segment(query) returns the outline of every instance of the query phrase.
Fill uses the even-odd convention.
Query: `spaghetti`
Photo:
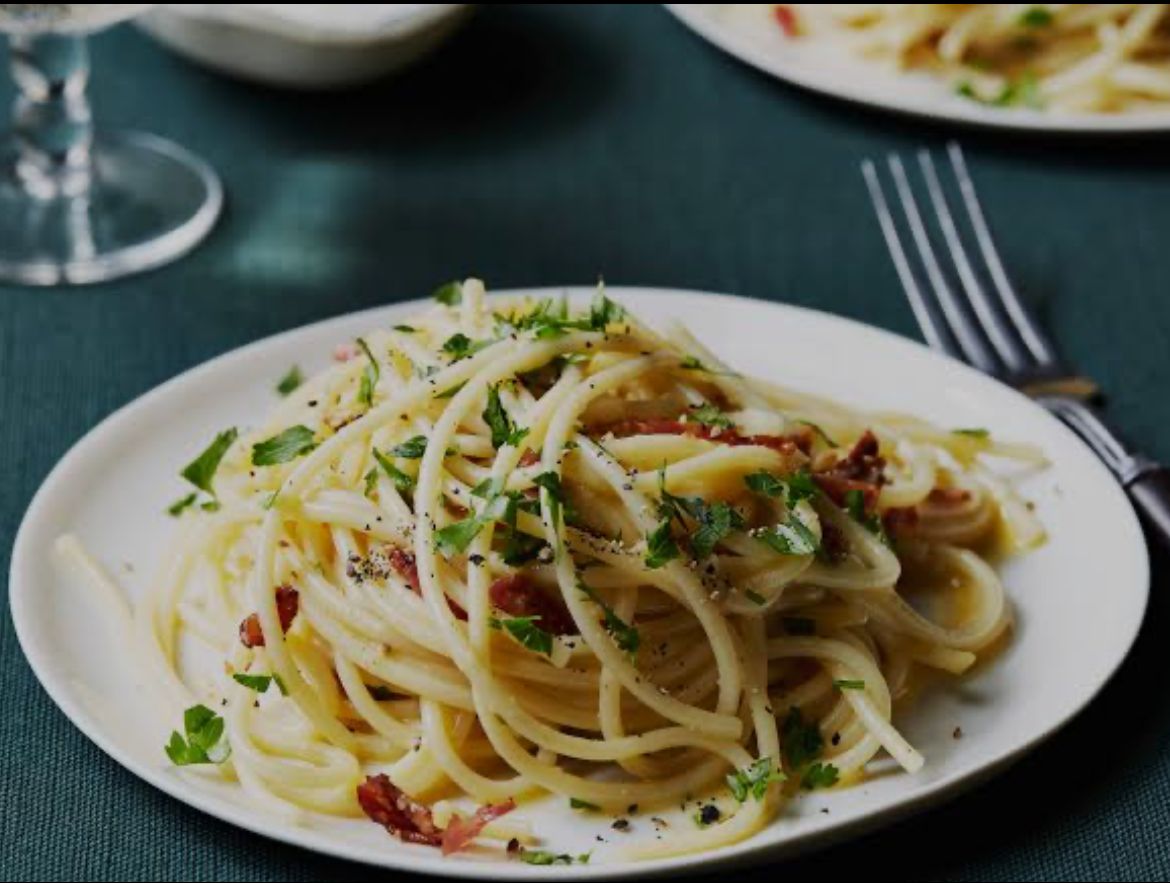
[[[776,8],[776,19],[786,33],[843,47],[848,52],[910,70],[922,70],[948,81],[959,94],[976,101],[997,106],[1022,106],[1061,112],[1093,112],[1120,113],[1163,108],[1170,99],[1170,17],[1165,4],[798,4]]]
[[[797,791],[856,781],[882,751],[911,773],[924,763],[891,722],[895,706],[925,669],[961,674],[1000,640],[1012,621],[1004,590],[984,554],[997,537],[1027,548],[1043,536],[1030,511],[981,465],[985,455],[1040,460],[1033,448],[996,441],[981,429],[945,431],[906,417],[862,413],[737,374],[680,327],[655,333],[600,292],[588,309],[558,301],[488,300],[481,283],[471,280],[442,288],[439,304],[422,316],[338,349],[336,365],[296,387],[263,423],[243,437],[229,429],[182,473],[198,490],[176,505],[180,537],[135,617],[176,718],[187,711],[166,752],[177,765],[205,764],[238,783],[269,812],[366,815],[406,841],[456,852],[492,840],[536,864],[586,859],[536,849],[539,831],[509,812],[550,792],[580,808],[617,815],[700,799],[694,830],[674,830],[636,851],[642,857],[718,848],[759,831]],[[453,796],[483,804],[471,816],[446,799]]]

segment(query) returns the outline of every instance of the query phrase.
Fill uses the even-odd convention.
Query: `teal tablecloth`
[[[707,288],[815,306],[912,335],[916,333],[872,219],[857,169],[860,157],[942,141],[951,131],[810,96],[766,79],[701,43],[660,8],[484,8],[459,37],[430,61],[398,80],[343,96],[303,96],[240,85],[187,65],[126,27],[94,40],[94,95],[101,124],[149,128],[197,150],[221,171],[229,196],[228,211],[211,239],[187,260],[144,277],[80,290],[0,290],[0,574],[6,575],[11,541],[29,499],[56,460],[101,417],[171,376],[240,344],[317,319],[429,292],[435,282],[464,273],[480,274],[494,287],[594,281]],[[849,845],[745,875],[760,880],[867,876],[919,880],[1166,879],[1170,872],[1170,722],[1168,560],[1158,553],[1151,609],[1139,643],[1121,673],[1089,710],[1038,752],[989,784],[953,803]],[[1048,323],[1066,351],[1109,390],[1112,414],[1145,449],[1170,462],[1170,158],[1165,140],[1051,140],[962,132],[1010,265],[1030,294],[1043,299]],[[0,618],[0,877],[7,879],[364,879],[400,877],[316,856],[231,828],[152,789],[100,753],[47,699],[21,657],[8,617]]]

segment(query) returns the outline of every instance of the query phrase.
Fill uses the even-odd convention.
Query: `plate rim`
[[[314,843],[298,841],[296,827],[283,822],[270,823],[245,804],[235,804],[186,785],[184,778],[144,764],[108,737],[99,722],[50,675],[31,631],[25,598],[29,591],[16,588],[26,580],[35,584],[31,534],[37,531],[38,512],[54,494],[55,487],[95,436],[116,430],[123,419],[167,396],[176,387],[215,372],[229,362],[245,363],[256,351],[307,332],[320,332],[393,312],[416,310],[432,304],[429,298],[396,301],[333,316],[271,334],[207,359],[160,383],[114,410],[76,440],[48,473],[29,502],[15,536],[9,572],[8,605],[21,651],[41,686],[72,725],[126,771],[178,801],[222,821],[273,840],[346,861],[426,875],[481,880],[503,880],[519,876],[535,880],[651,877],[699,867],[705,870],[763,864],[781,860],[886,826],[953,798],[996,775],[1068,725],[1096,699],[1128,658],[1147,615],[1151,585],[1149,550],[1138,518],[1122,488],[1072,431],[1026,396],[973,368],[893,331],[825,310],[733,294],[671,287],[607,285],[607,292],[620,300],[624,295],[730,300],[782,314],[797,313],[818,322],[849,325],[853,332],[873,335],[947,362],[970,383],[1011,395],[1049,424],[1054,432],[1076,442],[1107,481],[1128,522],[1123,532],[1135,541],[1133,551],[1141,589],[1140,608],[1121,651],[1105,673],[1058,718],[995,758],[975,768],[943,776],[888,807],[874,807],[853,818],[784,842],[759,842],[759,835],[706,854],[690,854],[638,862],[558,867],[520,865],[513,862],[457,861],[396,849],[373,856],[353,852],[353,844],[335,843],[320,831]],[[544,296],[564,292],[576,297],[596,290],[588,285],[548,285],[490,291],[492,297]]]
[[[709,9],[717,4],[663,4],[671,14],[696,35],[717,48],[768,76],[802,89],[871,109],[916,118],[983,129],[1024,132],[1037,135],[1060,134],[1083,136],[1147,135],[1170,132],[1170,108],[1164,113],[1126,116],[1084,113],[1057,115],[998,110],[973,104],[970,108],[917,97],[884,97],[842,87],[801,70],[799,64],[789,64],[770,55],[766,50],[732,28],[721,26]]]

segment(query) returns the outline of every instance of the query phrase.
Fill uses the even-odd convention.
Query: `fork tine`
[[[937,302],[954,337],[968,362],[986,373],[999,374],[1000,363],[976,323],[970,319],[961,301],[946,278],[939,264],[901,160],[896,154],[890,154],[888,162],[901,205]]]
[[[971,225],[996,290],[1010,318],[1033,356],[1043,368],[1052,369],[1060,364],[1052,343],[1020,300],[1005,271],[985,218],[961,149],[957,142],[948,143],[948,152],[961,195],[968,213]]]
[[[957,359],[963,359],[963,354],[953,340],[936,308],[923,292],[908,259],[900,239],[895,222],[888,205],[874,163],[866,158],[860,166],[886,244],[898,276],[920,329],[930,346]]]
[[[929,151],[923,148],[918,154],[919,163],[936,216],[962,287],[985,333],[998,354],[1010,371],[1019,372],[1035,368],[1031,355],[1010,317],[1005,315],[1003,302],[990,296],[975,272],[955,223]]]

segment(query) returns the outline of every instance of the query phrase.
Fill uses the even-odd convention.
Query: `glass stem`
[[[87,48],[84,38],[66,34],[16,35],[11,37],[10,65],[19,92],[13,107],[14,132],[17,145],[16,174],[30,194],[39,198],[72,197],[84,193],[89,187],[91,175],[92,118],[86,91],[89,69]]]

